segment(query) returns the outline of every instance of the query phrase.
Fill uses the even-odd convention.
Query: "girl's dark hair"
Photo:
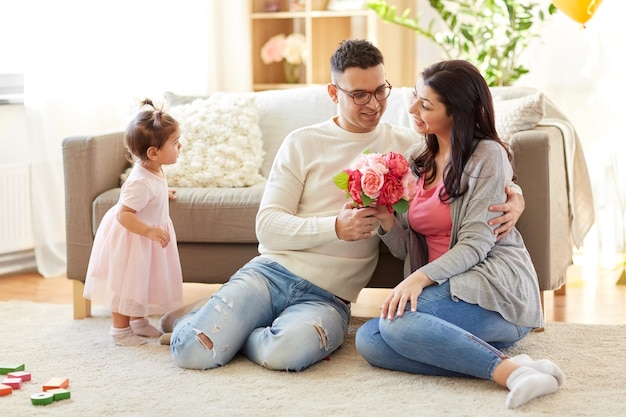
[[[492,140],[497,142],[505,148],[510,162],[512,158],[507,145],[501,140],[496,132],[492,97],[490,90],[484,78],[475,66],[465,60],[448,60],[434,64],[422,71],[421,77],[425,86],[429,87],[438,95],[441,102],[445,105],[447,114],[452,116],[451,145],[451,157],[448,166],[444,168],[444,182],[445,192],[441,189],[440,198],[442,202],[450,201],[465,194],[468,188],[461,189],[461,178],[466,164],[480,140]],[[435,156],[439,148],[436,136],[431,134],[426,134],[426,149],[414,159],[414,173],[419,176],[429,173],[424,179],[426,185],[431,183],[435,180],[436,167]]]
[[[363,69],[367,69],[384,63],[383,55],[380,50],[369,41],[360,39],[349,39],[341,42],[336,50],[330,58],[330,71],[333,76],[343,73],[347,68],[356,67]]]
[[[155,106],[151,99],[146,98],[141,101],[141,107],[149,107],[149,109],[140,111],[130,123],[126,129],[125,138],[125,144],[131,156],[140,160],[146,160],[148,148],[155,146],[158,150],[164,145],[170,135],[176,131],[179,127],[178,122],[171,116],[164,112],[163,108]]]

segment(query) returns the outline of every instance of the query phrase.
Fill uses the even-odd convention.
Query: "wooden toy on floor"
[[[19,378],[6,378],[0,382],[4,385],[8,385],[14,389],[19,389],[21,388],[22,380]]]
[[[71,398],[71,394],[69,390],[62,388],[53,388],[43,392],[31,395],[31,401],[33,405],[46,405],[50,404],[55,401],[65,400]]]
[[[30,381],[32,376],[30,372],[21,371],[17,371],[15,372],[11,372],[7,374],[7,377],[12,378],[19,378],[23,381],[21,382]]]
[[[68,399],[71,397],[71,393],[69,390],[61,388],[56,388],[58,389],[52,389],[45,392],[47,392],[53,394],[54,401],[57,401],[61,400]]]
[[[25,369],[25,365],[23,363],[21,364],[0,364],[0,374],[4,375],[9,373],[12,372],[18,371],[22,371]]]
[[[51,404],[54,400],[54,395],[48,392],[41,392],[39,393],[33,394],[30,396],[32,404],[35,405],[46,405]]]
[[[13,390],[14,389],[10,386],[2,384],[0,384],[0,396],[3,396],[12,394]]]
[[[67,388],[69,385],[69,379],[64,377],[53,377],[45,384],[43,386],[43,391],[47,391],[52,389],[63,388]]]

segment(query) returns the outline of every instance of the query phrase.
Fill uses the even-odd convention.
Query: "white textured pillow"
[[[544,114],[544,99],[542,91],[516,98],[508,99],[498,96],[493,96],[496,129],[502,141],[508,142],[513,134],[521,130],[526,130],[534,128],[543,118]]]
[[[253,93],[215,93],[206,99],[198,99],[188,104],[172,107],[167,111],[180,122],[182,148],[176,164],[163,166],[170,187],[213,187],[228,188],[252,186],[264,180],[260,172],[265,153],[263,149],[262,134],[259,125],[259,116]]]

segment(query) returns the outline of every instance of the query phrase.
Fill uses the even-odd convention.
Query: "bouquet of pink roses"
[[[405,213],[408,209],[410,200],[416,195],[416,183],[415,178],[409,169],[408,161],[399,153],[391,152],[385,154],[371,153],[367,150],[358,157],[350,166],[342,171],[333,178],[336,185],[341,189],[346,191],[346,197],[351,198],[357,207],[367,207],[374,202],[378,205],[386,206],[390,212]]]

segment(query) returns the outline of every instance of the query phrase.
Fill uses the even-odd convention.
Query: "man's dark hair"
[[[353,67],[358,67],[363,69],[367,69],[384,63],[383,56],[380,50],[369,41],[360,39],[350,39],[342,41],[330,59],[330,70],[332,76],[342,73],[348,68]]]

